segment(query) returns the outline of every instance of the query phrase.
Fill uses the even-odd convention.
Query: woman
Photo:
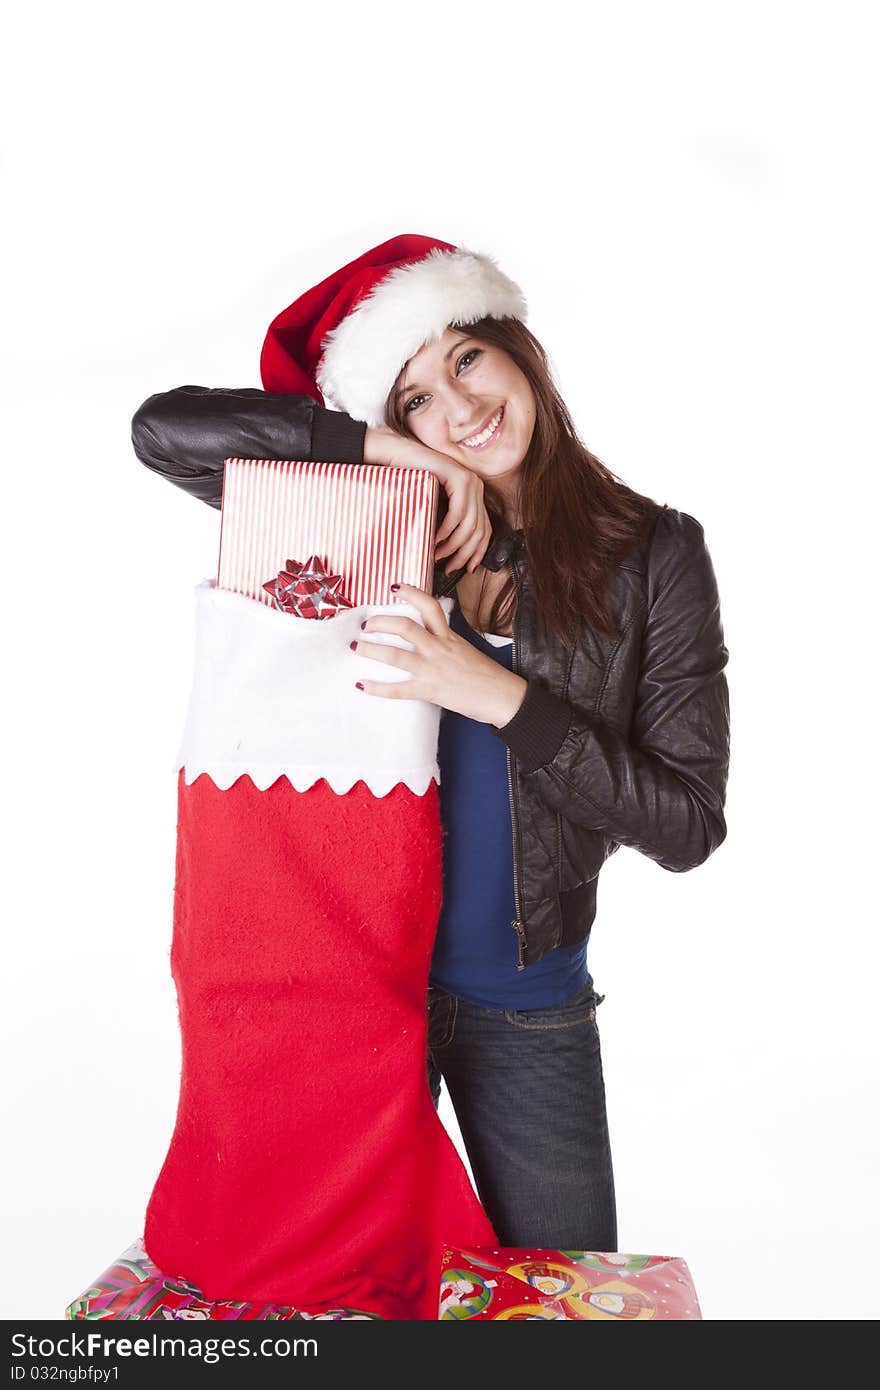
[[[582,444],[551,377],[544,350],[526,327],[523,294],[487,257],[428,238],[404,235],[374,248],[297,299],[272,322],[261,354],[264,391],[184,387],[148,398],[131,423],[134,450],[143,463],[218,508],[224,456],[317,459],[430,469],[443,485],[447,510],[437,534],[435,594],[400,586],[425,623],[388,615],[368,619],[357,653],[407,670],[409,682],[360,682],[365,698],[422,699],[441,706],[440,787],[444,835],[444,894],[429,988],[429,1081],[436,1106],[445,1079],[485,1210],[504,1245],[616,1251],[615,1197],[594,985],[586,959],[601,864],[623,843],[676,873],[698,866],[722,843],[729,754],[727,659],[712,563],[698,521],[627,488]],[[412,651],[370,642],[373,632],[398,633]],[[448,591],[456,600],[449,623],[437,599]],[[324,408],[325,393],[341,410]]]

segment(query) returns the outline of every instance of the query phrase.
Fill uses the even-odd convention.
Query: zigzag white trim
[[[527,303],[520,288],[498,268],[492,257],[461,248],[449,252],[435,247],[421,261],[392,270],[323,341],[323,356],[317,369],[317,382],[323,394],[352,417],[374,427],[384,423],[384,404],[404,363],[427,342],[438,340],[449,325],[464,326],[485,317],[527,319]]]
[[[383,797],[401,782],[419,796],[441,778],[437,758],[440,708],[423,700],[384,698],[355,690],[356,680],[397,682],[411,679],[403,669],[349,650],[353,638],[411,651],[410,643],[396,634],[375,631],[365,638],[360,621],[385,615],[423,621],[413,604],[360,605],[323,620],[299,618],[268,607],[253,598],[219,588],[211,577],[196,586],[196,638],[192,685],[185,725],[173,771],[183,768],[187,786],[204,772],[223,791],[246,773],[261,791],[285,775],[297,791],[305,791],[323,777],[340,796],[362,780],[375,797]],[[439,601],[448,622],[454,602],[448,597]]]
[[[422,766],[396,769],[393,773],[372,771],[359,768],[338,770],[329,773],[321,766],[314,767],[290,766],[280,763],[258,766],[250,765],[244,773],[239,766],[212,762],[194,764],[191,760],[184,765],[181,761],[178,767],[184,767],[184,782],[189,786],[202,774],[207,775],[219,790],[227,790],[243,775],[249,776],[258,790],[264,791],[284,775],[297,792],[306,792],[320,780],[325,779],[335,795],[344,795],[359,781],[363,781],[374,797],[383,798],[397,785],[402,784],[418,796],[424,796],[432,780],[440,784],[439,766],[435,763],[431,769]]]

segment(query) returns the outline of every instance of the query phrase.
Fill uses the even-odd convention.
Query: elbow
[[[658,859],[660,866],[670,872],[683,873],[699,867],[721,846],[727,835],[727,826],[723,811],[719,810],[710,813],[701,807],[690,824],[688,835],[678,840],[675,846]]]
[[[136,457],[144,466],[156,468],[156,438],[153,405],[158,397],[152,396],[141,404],[132,417],[130,429],[132,447]]]

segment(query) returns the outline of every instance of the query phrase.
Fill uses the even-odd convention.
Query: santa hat
[[[323,405],[326,396],[337,408],[373,427],[384,423],[384,404],[404,364],[426,343],[440,338],[448,326],[464,326],[486,317],[526,320],[527,306],[521,290],[487,255],[423,236],[407,234],[390,239],[341,268],[294,301],[274,319],[268,330],[261,354],[261,375],[265,390],[310,395]]]

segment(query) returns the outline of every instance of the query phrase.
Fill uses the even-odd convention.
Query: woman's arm
[[[253,388],[226,389],[188,385],[150,396],[136,411],[131,424],[132,445],[137,458],[147,467],[216,509],[221,507],[224,458],[228,457],[309,460],[363,463],[365,425],[340,412],[323,409],[310,396],[273,393]]]
[[[321,407],[310,396],[269,392],[254,388],[227,389],[188,385],[150,396],[136,411],[130,427],[135,456],[146,466],[214,508],[221,509],[224,462],[225,457],[279,459],[401,466],[434,473],[444,488],[447,504],[436,535],[435,560],[445,559],[447,574],[461,568],[475,569],[491,541],[491,527],[483,501],[483,484],[477,475],[450,458],[383,427],[370,428],[346,414]]]
[[[646,622],[635,710],[628,738],[572,702],[560,698],[532,679],[520,708],[507,725],[492,730],[511,748],[523,773],[549,807],[571,821],[602,832],[620,844],[635,848],[671,871],[684,872],[704,862],[726,837],[724,810],[729,761],[729,693],[724,669],[727,663],[716,579],[701,524],[688,514],[667,509],[665,525],[656,531],[649,562],[650,608]]]

